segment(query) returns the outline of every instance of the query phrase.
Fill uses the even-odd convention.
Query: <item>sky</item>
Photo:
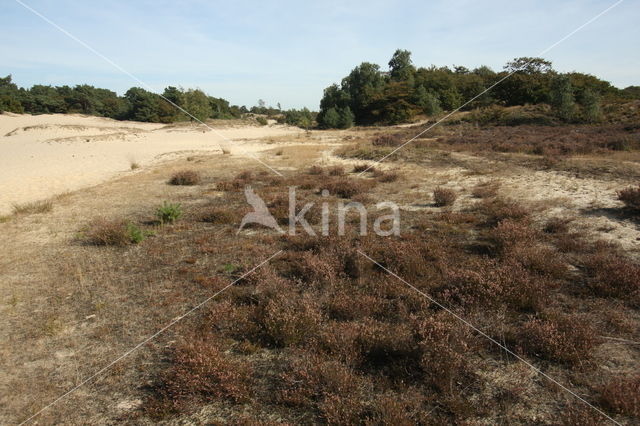
[[[470,68],[486,64],[498,72],[508,60],[522,56],[536,56],[611,5],[615,0],[474,1],[470,0],[367,1],[331,0],[316,1],[116,0],[97,1],[65,0],[20,0],[145,83],[146,88],[158,92],[169,85],[201,89],[213,96],[225,98],[233,104],[252,106],[261,98],[274,107],[278,102],[285,108],[309,108],[317,111],[323,88],[338,82],[361,62],[373,62],[385,69],[392,54],[398,48],[410,50],[415,66],[463,65]],[[14,0],[1,0],[0,5],[0,76],[11,74],[15,83],[26,88],[34,84],[66,85],[87,84],[110,89],[122,94],[129,88],[141,84],[63,33]],[[640,83],[640,0],[626,0],[543,55],[561,72],[578,71],[596,75],[621,88]]]

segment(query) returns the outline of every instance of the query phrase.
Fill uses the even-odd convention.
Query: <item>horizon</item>
[[[323,89],[341,79],[362,62],[377,63],[386,71],[388,60],[397,48],[410,50],[416,67],[463,65],[471,69],[483,65],[500,72],[504,64],[516,57],[533,56],[615,2],[527,2],[516,5],[500,0],[483,5],[461,0],[455,4],[406,2],[405,7],[378,2],[345,6],[333,1],[330,5],[303,5],[285,2],[280,5],[211,3],[194,0],[186,7],[163,2],[161,9],[154,9],[155,3],[141,0],[132,4],[121,1],[95,6],[69,0],[58,4],[33,0],[27,4],[143,81],[159,94],[167,86],[202,89],[209,95],[226,99],[232,104],[252,107],[262,98],[270,107],[280,103],[284,109],[305,107],[317,111]],[[141,85],[16,2],[8,2],[0,6],[0,22],[5,30],[6,41],[0,48],[2,77],[10,73],[18,86],[27,87],[37,84],[56,86],[86,84],[112,90],[121,95],[129,88]],[[558,72],[576,71],[594,75],[620,88],[639,84],[636,76],[640,58],[628,55],[640,41],[640,31],[634,23],[638,5],[625,2],[544,55]],[[435,17],[434,23],[424,18]],[[202,52],[217,52],[208,56]],[[519,36],[510,36],[516,30]]]

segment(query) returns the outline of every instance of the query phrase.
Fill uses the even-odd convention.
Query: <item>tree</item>
[[[339,114],[338,127],[344,129],[352,127],[354,122],[354,115],[351,110],[348,106],[340,109]]]
[[[12,83],[12,76],[10,75],[4,78],[0,78],[0,112],[6,111],[16,113],[23,113],[24,109],[20,101],[20,92],[16,84]]]
[[[190,120],[194,120],[204,121],[212,116],[212,112],[208,96],[202,91],[198,89],[190,89],[184,93],[184,109],[191,114]]]
[[[124,116],[125,119],[130,120],[148,122],[158,122],[159,120],[158,96],[142,88],[137,87],[133,87],[125,93],[124,97],[128,104],[127,110]]]
[[[588,89],[583,92],[581,97],[580,102],[583,108],[583,113],[585,121],[592,123],[600,122],[602,120],[601,97],[592,90]]]
[[[335,107],[332,107],[326,110],[322,116],[322,119],[320,123],[324,128],[336,128],[340,127],[340,122],[341,118],[339,112]]]
[[[575,108],[575,101],[573,91],[569,77],[565,75],[558,75],[552,82],[550,102],[553,109],[558,117],[564,121],[569,121],[574,118]]]
[[[415,69],[412,63],[411,56],[411,51],[398,49],[394,53],[388,64],[389,65],[391,78],[397,81],[404,81],[408,80],[412,77],[415,72]]]
[[[422,86],[418,86],[414,94],[413,99],[414,104],[418,106],[425,114],[430,115],[434,115],[440,113],[441,111],[440,103],[438,99],[434,94],[429,92]]]
[[[503,68],[508,72],[518,72],[531,75],[531,74],[546,73],[552,71],[552,62],[536,57],[519,57],[521,58],[516,58],[512,61],[508,62]]]

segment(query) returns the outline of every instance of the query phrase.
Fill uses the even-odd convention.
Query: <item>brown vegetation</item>
[[[200,174],[193,170],[183,170],[177,172],[173,174],[169,181],[169,184],[174,185],[180,185],[184,186],[195,185],[199,184],[201,180]]]

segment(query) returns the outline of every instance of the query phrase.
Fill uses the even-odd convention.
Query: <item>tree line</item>
[[[113,91],[88,85],[64,86],[35,85],[30,88],[22,88],[17,86],[10,75],[0,79],[0,112],[40,114],[55,113],[75,113],[100,116],[114,119],[147,122],[170,123],[179,121],[240,118],[248,114],[258,115],[258,123],[267,124],[263,115],[283,123],[309,129],[315,125],[316,114],[306,108],[283,110],[278,102],[277,108],[266,106],[266,101],[259,100],[258,105],[251,107],[231,105],[226,99],[210,96],[198,89],[185,89],[169,86],[160,95],[138,87],[131,88],[121,97]]]
[[[388,64],[388,71],[384,71],[376,64],[365,62],[356,67],[339,84],[333,84],[325,89],[317,119],[319,126],[326,128],[346,128],[352,125],[392,124],[410,121],[414,117],[421,114],[432,115],[457,109],[469,110],[497,105],[506,106],[549,103],[558,117],[565,121],[596,122],[602,118],[601,104],[603,100],[616,99],[640,99],[640,86],[631,86],[622,90],[594,76],[577,72],[559,73],[552,69],[552,63],[541,58],[518,57],[505,65],[502,71],[496,72],[485,65],[471,70],[463,66],[445,67],[415,67],[411,58],[411,51],[397,49]],[[480,96],[475,97],[497,82],[496,86]]]

